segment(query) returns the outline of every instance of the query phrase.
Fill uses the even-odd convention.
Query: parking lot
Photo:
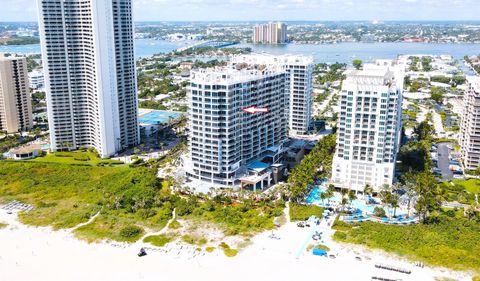
[[[440,143],[437,145],[432,146],[431,155],[434,163],[433,170],[434,175],[445,180],[460,179],[464,178],[463,170],[459,161],[457,153],[453,153],[453,148],[451,143]]]
[[[450,153],[450,149],[448,147],[449,144],[445,143],[440,143],[442,144],[438,144],[438,148],[437,152],[438,158],[438,164],[437,166],[441,171],[442,178],[445,180],[449,180],[453,179],[453,173],[449,168],[450,161],[449,157]]]

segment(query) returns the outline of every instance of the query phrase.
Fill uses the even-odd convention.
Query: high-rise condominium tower
[[[137,122],[137,103],[135,65],[133,38],[132,0],[38,0],[42,51],[44,66],[48,115],[52,150],[74,149],[82,146],[95,148],[102,157],[108,157],[125,148],[139,143],[139,128]]]
[[[460,143],[463,162],[466,169],[470,170],[474,170],[480,167],[480,77],[467,77],[467,84],[468,88],[464,96],[464,104],[463,113],[461,121]]]
[[[254,44],[282,44],[287,42],[287,28],[286,24],[279,22],[275,23],[269,23],[255,26],[253,29],[253,35],[252,39]]]
[[[397,152],[399,148],[402,112],[401,107],[404,78],[402,73],[391,66],[374,66],[366,65],[363,70],[353,70],[347,73],[347,77],[343,84],[339,102],[340,110],[337,137],[337,146],[332,167],[332,182],[339,187],[362,191],[367,184],[373,187],[376,192],[385,184],[392,185]]]
[[[31,129],[33,125],[32,114],[32,107],[28,79],[27,63],[25,57],[4,56],[0,54],[0,131],[5,131],[9,133],[13,133]]]
[[[313,73],[314,64],[313,57],[290,55],[277,56],[265,54],[254,54],[252,55],[243,55],[232,58],[231,63],[234,64],[244,63],[251,64],[261,64],[279,67],[283,69],[286,73],[286,79],[289,104],[289,116],[288,120],[289,128],[289,135],[294,136],[307,135],[312,117],[312,113]]]
[[[286,73],[281,67],[273,66],[246,64],[239,64],[222,68],[201,70],[193,72],[189,92],[190,103],[189,112],[189,122],[190,158],[187,166],[189,177],[214,185],[229,186],[239,186],[241,177],[246,175],[248,164],[257,161],[265,161],[271,164],[278,163],[282,151],[282,147],[287,138],[288,96],[286,89]],[[258,175],[258,177],[266,176],[270,175]]]

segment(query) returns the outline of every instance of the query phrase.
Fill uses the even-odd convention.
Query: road
[[[446,143],[441,143],[439,144],[438,145],[438,167],[441,171],[443,179],[445,180],[449,180],[453,179],[453,173],[449,168],[449,161],[450,163],[449,154],[449,149],[447,146],[450,144]]]

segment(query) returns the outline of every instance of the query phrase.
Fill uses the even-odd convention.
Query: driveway
[[[445,180],[449,180],[453,179],[453,172],[449,170],[449,165],[450,161],[449,156],[450,152],[448,147],[447,146],[451,144],[447,143],[441,143],[439,144],[438,145],[438,152],[437,150],[438,156],[438,167],[441,171],[443,179]]]

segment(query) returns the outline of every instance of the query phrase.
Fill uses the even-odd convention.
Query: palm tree
[[[398,206],[399,208],[399,195],[396,193],[392,193],[390,197],[390,203],[391,207],[395,210],[394,211],[393,217],[396,217],[396,210]]]
[[[327,191],[329,191],[333,194],[335,191],[335,186],[333,184],[329,184],[329,187],[328,185]]]
[[[409,184],[408,183],[406,187],[407,207],[407,218],[411,217],[410,216],[411,204],[416,195],[414,188],[410,188]]]
[[[363,191],[364,195],[364,196],[365,201],[369,202],[366,200],[366,196],[365,195],[370,195],[370,197],[373,193],[373,188],[368,184],[366,184]]]
[[[329,198],[327,192],[328,191],[320,193],[320,198],[322,201],[323,206],[325,206],[324,201],[326,198]]]
[[[330,204],[330,201],[334,194],[333,193],[331,190],[328,189],[324,192],[327,199],[328,204]]]
[[[390,192],[392,191],[392,187],[391,186],[387,184],[383,184],[381,188],[382,191],[386,191]]]
[[[353,200],[357,199],[357,197],[355,191],[351,190],[349,190],[348,193],[348,199],[350,203],[350,208],[351,206],[351,205],[353,201]]]
[[[381,200],[383,208],[387,207],[389,203],[391,193],[389,191],[385,190],[382,189],[379,193],[379,196]]]
[[[345,205],[348,203],[348,199],[344,197],[343,196],[341,201],[342,209],[343,211],[345,209]]]

